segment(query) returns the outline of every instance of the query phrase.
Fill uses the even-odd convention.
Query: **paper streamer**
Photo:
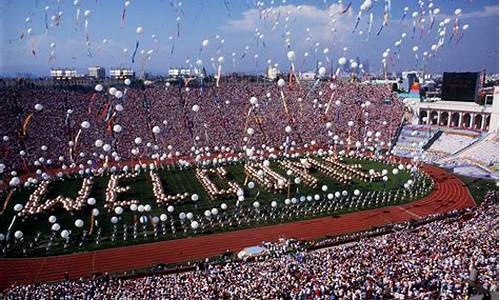
[[[122,12],[121,17],[120,27],[123,27],[125,20],[126,12],[126,8],[124,8]]]
[[[25,136],[27,132],[27,128],[29,124],[32,119],[33,113],[30,113],[25,119],[23,123],[22,131],[22,135]]]
[[[132,63],[135,63],[135,57],[137,53],[139,45],[139,41],[136,41],[136,43],[134,51],[132,55]]]
[[[7,196],[4,202],[4,204],[2,210],[1,212],[0,210],[0,216],[2,215],[8,205],[9,202],[14,192],[14,190],[11,190]]]
[[[346,13],[350,8],[352,4],[352,0],[351,2],[349,2],[346,8],[339,13],[339,15],[342,15]]]
[[[373,22],[373,13],[370,13],[369,18],[369,20],[368,31],[366,40],[367,42],[371,34]]]
[[[76,12],[76,24],[78,24],[80,15],[80,9],[81,8],[77,7]]]
[[[35,59],[36,57],[36,53],[34,41],[31,37],[30,39],[30,43],[31,53],[32,54]]]
[[[288,108],[285,96],[283,90],[280,89],[280,93],[283,104],[285,111],[286,115],[289,117],[290,117]]]
[[[45,26],[46,30],[49,30],[48,19],[47,11],[45,11],[44,19],[45,21]]]
[[[67,112],[66,115],[65,120],[64,124],[65,122],[65,126],[68,126],[69,123],[70,113]]]
[[[85,29],[86,39],[87,43],[89,41],[88,26],[89,22],[87,18],[85,18],[84,27]]]
[[[361,17],[362,12],[360,11],[358,14],[356,22],[353,30],[352,33],[355,33],[359,24]]]
[[[413,23],[412,34],[412,39],[414,39],[416,32],[416,22],[414,19]]]
[[[82,131],[81,127],[80,129],[79,129],[74,141],[74,148],[76,149],[80,135]]]
[[[384,27],[388,25],[388,21],[389,17],[388,7],[386,5],[384,12],[384,19],[382,24],[378,32],[377,31],[377,36],[379,36],[382,31]]]

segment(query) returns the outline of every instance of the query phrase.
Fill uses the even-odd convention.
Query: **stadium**
[[[5,35],[11,37],[1,68],[10,69],[10,61],[33,59],[31,69],[41,66],[44,76],[19,75],[23,68],[2,72],[0,96],[0,299],[498,299],[498,155],[499,74],[485,72],[486,67],[498,73],[498,44],[492,61],[479,61],[469,71],[442,58],[474,43],[468,24],[495,26],[498,36],[498,13],[476,3],[442,3],[427,1],[406,4],[371,0],[308,3],[215,1],[223,12],[201,5],[201,13],[225,23],[200,41],[195,35],[208,29],[198,23],[197,4],[174,1],[151,4],[169,11],[167,25],[143,13],[149,8],[142,3],[128,1],[118,4],[76,0],[71,3],[3,4],[3,14],[12,11],[7,23],[30,13],[12,33],[5,29]],[[377,59],[351,45],[352,40],[377,49]],[[104,26],[112,9],[119,10],[119,24]],[[242,28],[253,43],[238,48]],[[333,30],[316,32],[322,19]],[[322,39],[327,34],[339,35],[332,45]],[[156,34],[151,27],[172,31],[166,36]],[[127,37],[108,36],[112,31]]]

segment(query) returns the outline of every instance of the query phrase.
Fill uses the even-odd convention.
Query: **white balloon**
[[[90,123],[88,121],[84,121],[81,123],[81,127],[85,129],[88,129],[90,127]]]
[[[287,57],[289,61],[295,61],[296,57],[296,55],[294,51],[290,51],[287,53]]]
[[[323,77],[326,73],[326,68],[324,67],[320,67],[318,71],[318,75],[321,77]]]
[[[103,90],[103,86],[101,84],[97,84],[94,89],[96,90],[94,91],[101,92]]]
[[[131,80],[127,78],[127,79],[124,80],[124,84],[128,86],[131,84]]]
[[[196,221],[192,221],[191,224],[191,228],[193,229],[197,229],[199,227],[199,223]]]
[[[138,34],[142,34],[144,30],[143,27],[140,26],[136,28],[136,33]]]
[[[117,98],[121,98],[123,96],[123,92],[118,90],[118,91],[115,92],[114,96]]]
[[[199,105],[196,104],[192,106],[192,110],[195,112],[198,112],[200,108]]]
[[[285,86],[286,83],[284,79],[280,78],[277,83],[278,87],[282,87]]]
[[[373,4],[372,0],[365,0],[360,7],[361,11],[365,12],[369,10],[372,6]]]
[[[52,231],[59,231],[60,229],[60,225],[57,223],[56,223],[52,225],[51,228]]]
[[[95,146],[99,148],[103,146],[103,141],[99,139],[95,141]]]
[[[124,109],[122,104],[118,104],[115,106],[115,110],[119,112],[122,112],[123,110]]]
[[[14,211],[16,212],[20,212],[23,208],[23,205],[18,203],[18,205],[17,203],[14,207]]]
[[[18,177],[14,177],[9,181],[9,185],[11,186],[15,186],[19,185],[21,181],[20,180]]]
[[[347,61],[348,60],[344,57],[340,57],[338,61],[338,64],[341,65],[345,65],[345,64]]]
[[[82,220],[81,219],[77,219],[76,221],[75,219],[74,225],[79,228],[83,227],[84,224]]]
[[[87,200],[87,204],[91,205],[95,205],[96,203],[96,199],[91,197],[92,198],[88,198]]]
[[[40,111],[43,110],[43,105],[41,104],[35,104],[34,108],[35,108],[36,111]]]
[[[15,232],[14,235],[16,239],[19,239],[23,237],[23,232],[19,230]]]
[[[113,131],[117,133],[121,132],[122,130],[122,126],[118,124],[117,124],[113,126]]]

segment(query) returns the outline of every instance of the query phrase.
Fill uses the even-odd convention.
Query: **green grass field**
[[[203,234],[293,221],[327,215],[347,213],[356,209],[344,208],[333,213],[318,212],[299,215],[290,214],[286,219],[261,218],[257,221],[248,220],[239,224],[235,223],[230,226],[200,229],[195,232],[189,228],[185,232],[178,216],[180,212],[192,212],[199,221],[205,220],[204,211],[214,208],[219,208],[221,220],[226,220],[236,213],[236,196],[222,199],[211,200],[195,176],[195,168],[184,170],[170,166],[158,171],[166,194],[189,193],[197,193],[200,199],[195,203],[189,199],[174,205],[175,211],[171,214],[167,213],[166,206],[157,206],[153,195],[151,182],[148,172],[144,171],[132,180],[121,180],[120,186],[130,186],[130,191],[119,195],[117,200],[138,199],[142,205],[151,204],[152,210],[148,213],[133,213],[126,207],[117,225],[118,229],[115,242],[110,241],[114,226],[109,220],[115,214],[104,209],[105,190],[110,176],[100,176],[95,178],[90,197],[96,198],[98,203],[93,207],[87,205],[79,212],[67,212],[61,207],[56,208],[49,214],[37,215],[24,219],[17,219],[11,231],[11,241],[4,255],[9,256],[23,256],[21,248],[28,248],[26,256],[40,256],[51,255],[149,242],[156,240],[173,239],[199,234]],[[351,194],[356,188],[363,192],[384,190],[384,182],[375,182],[369,183],[355,180],[352,185],[344,185],[318,171],[311,171],[310,174],[320,180],[316,188],[308,187],[301,184],[292,186],[290,197],[319,194],[322,198],[328,193],[346,190]],[[284,200],[287,196],[286,192],[280,194],[268,192],[257,184],[251,189],[244,187],[245,201],[241,202],[239,211],[252,210],[252,202],[260,201],[262,211],[269,211],[273,200],[277,201],[279,207],[284,207]],[[390,171],[395,167],[372,161],[347,158],[344,163],[353,164],[361,164],[364,171],[371,169],[380,171],[387,168],[389,179],[385,187],[386,192],[393,192],[410,178],[410,174],[404,170],[396,176]],[[48,197],[52,199],[59,195],[75,198],[82,182],[82,177],[68,177],[63,180],[57,180],[49,185]],[[14,215],[13,206],[18,203],[25,204],[34,188],[17,190],[10,200],[4,213],[0,217],[0,232],[5,233]],[[142,224],[138,224],[138,239],[133,239],[133,225],[141,215],[158,216],[163,213],[170,216],[166,223],[166,234],[162,235],[162,229],[159,222],[157,237],[153,237],[153,226],[151,222],[146,223],[147,238],[145,238]],[[51,214],[57,217],[57,221],[63,229],[71,230],[70,241],[65,249],[63,240],[58,233],[54,234],[49,251],[45,250],[52,234],[48,218]],[[242,188],[246,177],[242,163],[224,166],[228,172],[227,179],[236,181]],[[88,236],[83,244],[79,245],[83,230],[89,230],[91,222],[91,210],[95,207],[101,212],[96,219],[98,223],[92,235]],[[286,171],[280,167],[278,162],[274,161],[270,164],[271,169],[286,177]],[[23,240],[15,243],[13,235],[16,230],[21,230],[24,234]],[[75,228],[74,221],[79,218],[85,222],[83,228]],[[390,203],[390,205],[416,200],[403,196],[397,203]],[[221,180],[214,181],[221,188],[226,188],[227,184]],[[123,240],[123,224],[127,226],[127,239]],[[225,202],[229,208],[224,212],[220,206]],[[102,231],[97,245],[97,227]],[[322,185],[328,185],[327,193],[320,190]],[[175,230],[175,234],[171,229],[171,221]],[[5,199],[0,199],[1,208]],[[381,206],[373,205],[365,209]]]
[[[477,204],[481,202],[488,191],[497,190],[498,188],[495,180],[491,179],[483,179],[464,176],[458,176],[467,186],[472,196]]]

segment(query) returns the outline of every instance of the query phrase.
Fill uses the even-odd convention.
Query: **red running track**
[[[234,251],[238,251],[245,247],[256,245],[264,241],[274,241],[282,237],[309,240],[323,237],[364,230],[390,223],[397,223],[436,213],[442,213],[456,209],[474,206],[474,201],[464,183],[456,177],[437,167],[426,165],[423,169],[435,179],[435,190],[425,198],[418,201],[402,205],[346,214],[339,217],[324,217],[316,219],[210,235],[158,242],[145,244],[51,257],[41,258],[0,259],[0,288],[5,288],[15,283],[28,283],[61,280],[67,271],[70,278],[86,277],[90,276],[95,272],[122,272],[137,268],[149,267],[162,263],[166,264],[184,262],[222,254],[227,249]]]

